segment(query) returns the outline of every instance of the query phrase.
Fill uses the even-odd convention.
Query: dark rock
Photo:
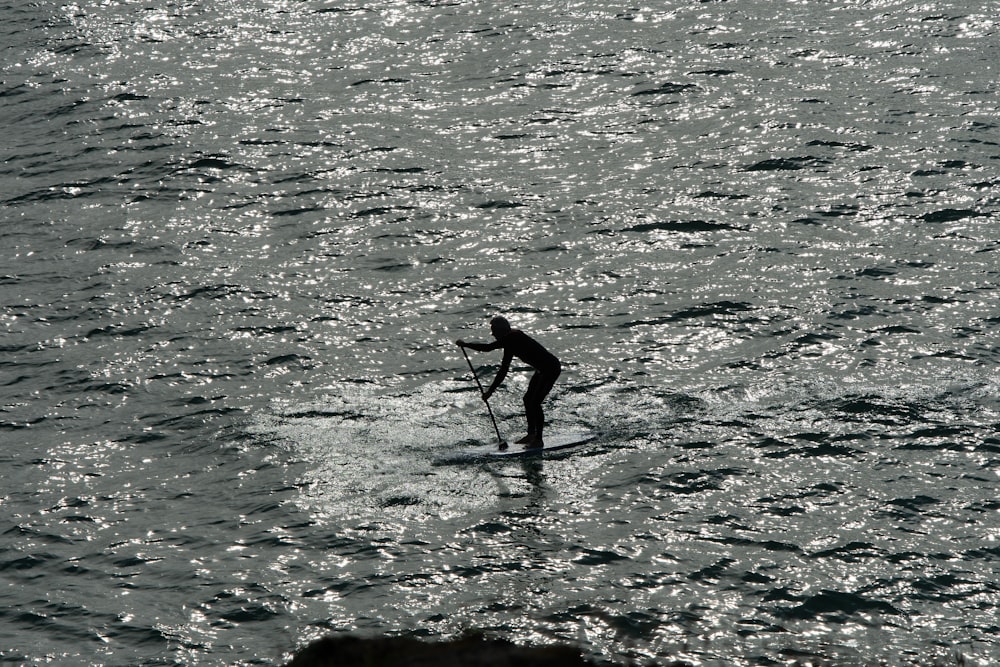
[[[566,646],[521,647],[507,641],[478,637],[466,637],[447,642],[430,642],[404,637],[374,638],[367,639],[350,636],[320,638],[299,651],[286,667],[594,667],[594,663],[585,660],[578,649]]]

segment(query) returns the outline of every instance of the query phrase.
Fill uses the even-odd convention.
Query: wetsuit
[[[506,335],[492,343],[466,343],[467,347],[478,351],[485,352],[502,348],[504,352],[500,368],[487,393],[492,394],[502,383],[508,372],[514,356],[535,370],[523,399],[528,425],[528,434],[541,438],[544,425],[544,417],[542,402],[551,390],[561,372],[561,365],[558,359],[535,340],[520,330],[513,330]]]

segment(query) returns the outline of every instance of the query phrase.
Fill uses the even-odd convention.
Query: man
[[[500,369],[491,385],[482,395],[483,401],[488,401],[495,391],[503,382],[508,372],[512,360],[515,356],[535,370],[523,399],[528,427],[527,435],[517,442],[528,448],[543,448],[543,440],[544,414],[541,404],[554,385],[561,372],[561,365],[558,359],[535,340],[521,331],[512,329],[508,321],[502,317],[495,317],[490,322],[492,334],[496,340],[492,343],[467,343],[462,340],[455,341],[461,347],[486,352],[502,348],[504,352]]]

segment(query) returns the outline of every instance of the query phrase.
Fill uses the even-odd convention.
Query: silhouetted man
[[[491,385],[482,395],[483,400],[487,401],[504,380],[508,372],[512,359],[516,357],[534,369],[528,388],[523,398],[528,429],[527,435],[517,442],[528,448],[543,448],[544,415],[541,403],[551,390],[561,372],[561,365],[558,359],[538,342],[520,330],[512,329],[508,321],[502,317],[495,317],[490,322],[492,334],[496,340],[492,343],[467,343],[462,340],[455,341],[461,347],[485,352],[503,348],[504,352],[501,365]]]

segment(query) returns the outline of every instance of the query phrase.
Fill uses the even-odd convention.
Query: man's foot
[[[535,439],[534,435],[529,433],[525,436],[518,440],[517,440],[515,444],[526,444],[530,442]]]
[[[539,449],[543,448],[544,444],[541,438],[536,436],[532,436],[532,437],[524,442],[524,449]]]

